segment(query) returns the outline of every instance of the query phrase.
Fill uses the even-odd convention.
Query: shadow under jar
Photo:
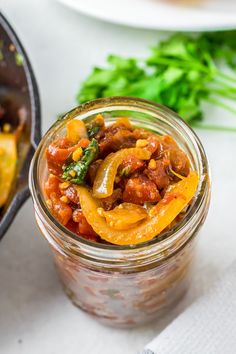
[[[30,187],[34,205],[36,218],[42,233],[49,243],[53,252],[56,265],[65,291],[74,304],[86,311],[105,324],[120,327],[131,327],[154,319],[162,315],[172,307],[185,293],[188,288],[198,232],[208,212],[210,196],[210,182],[207,158],[198,137],[177,115],[165,107],[140,99],[125,97],[115,97],[96,100],[80,106],[71,111],[51,127],[42,140],[35,154],[30,171]],[[44,190],[44,184],[48,176],[47,163],[45,157],[45,152],[49,144],[58,137],[65,135],[65,127],[68,120],[79,118],[87,122],[93,119],[99,113],[103,114],[106,124],[113,123],[118,116],[127,116],[135,127],[141,127],[152,131],[158,134],[167,134],[172,136],[189,157],[191,168],[197,172],[200,178],[196,195],[183,219],[168,231],[147,242],[135,245],[121,246],[91,242],[71,232],[59,223],[48,210]]]

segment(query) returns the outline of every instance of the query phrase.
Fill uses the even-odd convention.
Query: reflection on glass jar
[[[182,120],[169,110],[163,107],[140,99],[118,97],[98,100],[80,106],[72,111],[63,119],[55,123],[44,137],[38,148],[31,165],[30,176],[30,187],[34,203],[36,218],[42,233],[51,246],[62,283],[67,294],[73,303],[105,323],[113,326],[128,327],[149,321],[161,315],[170,309],[184,294],[188,288],[194,256],[198,230],[204,221],[209,207],[210,187],[208,165],[205,153],[196,135]],[[46,206],[43,186],[48,174],[45,158],[45,151],[50,143],[56,137],[65,135],[65,124],[70,119],[79,118],[89,121],[98,113],[103,113],[107,124],[114,122],[115,118],[122,115],[128,117],[135,126],[151,130],[156,133],[171,135],[188,156],[192,167],[200,177],[198,192],[185,216],[171,229],[150,241],[141,244],[126,246],[118,246],[92,242],[74,234],[64,227],[51,215]]]

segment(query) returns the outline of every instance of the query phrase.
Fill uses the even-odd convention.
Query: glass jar
[[[125,97],[114,97],[92,101],[80,106],[71,111],[53,125],[43,138],[32,161],[30,172],[30,187],[35,209],[36,220],[44,236],[50,244],[58,271],[65,291],[74,304],[86,311],[105,324],[122,327],[129,327],[152,320],[161,315],[182,298],[188,288],[198,231],[203,223],[208,212],[210,196],[210,182],[208,164],[204,150],[198,138],[191,128],[173,112],[162,106],[141,99]],[[106,124],[113,123],[117,116],[124,116],[129,117],[133,125],[151,130],[156,133],[171,135],[189,157],[192,168],[198,172],[200,180],[196,196],[185,216],[169,231],[164,233],[159,237],[138,245],[120,246],[91,242],[71,232],[57,221],[49,211],[45,202],[44,184],[48,174],[45,156],[45,151],[50,143],[59,136],[65,135],[65,125],[68,120],[78,118],[88,121],[100,113],[104,115]]]

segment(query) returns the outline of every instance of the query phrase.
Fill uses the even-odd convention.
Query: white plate
[[[164,30],[199,31],[207,31],[223,29],[229,29],[236,28],[236,0],[57,0],[68,6],[84,14],[110,22],[135,27]],[[191,5],[175,5],[182,2],[193,4]]]

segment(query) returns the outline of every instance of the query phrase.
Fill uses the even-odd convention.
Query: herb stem
[[[205,97],[204,100],[208,101],[208,102],[218,106],[236,115],[236,110],[235,108],[228,105],[223,102],[218,100],[211,97]]]
[[[219,78],[215,78],[215,83],[218,83],[221,87],[223,86],[229,91],[236,92],[236,86],[234,87],[235,86],[230,86],[224,81],[223,81]]]
[[[211,88],[210,93],[214,93],[215,94],[231,100],[236,100],[236,91],[234,92],[230,92],[226,89],[227,90],[221,89]]]
[[[198,63],[190,61],[178,60],[166,58],[159,57],[155,57],[155,59],[153,63],[151,61],[151,64],[160,64],[169,66],[173,66],[181,68],[196,69],[205,73],[207,73],[210,71],[202,65]],[[150,65],[150,62],[147,63]]]
[[[236,77],[232,77],[229,75],[219,70],[217,70],[217,75],[222,78],[226,80],[231,81],[235,83],[236,83]]]
[[[205,130],[218,131],[231,132],[236,133],[236,127],[232,127],[217,125],[206,124],[196,123],[192,123],[192,127]]]

